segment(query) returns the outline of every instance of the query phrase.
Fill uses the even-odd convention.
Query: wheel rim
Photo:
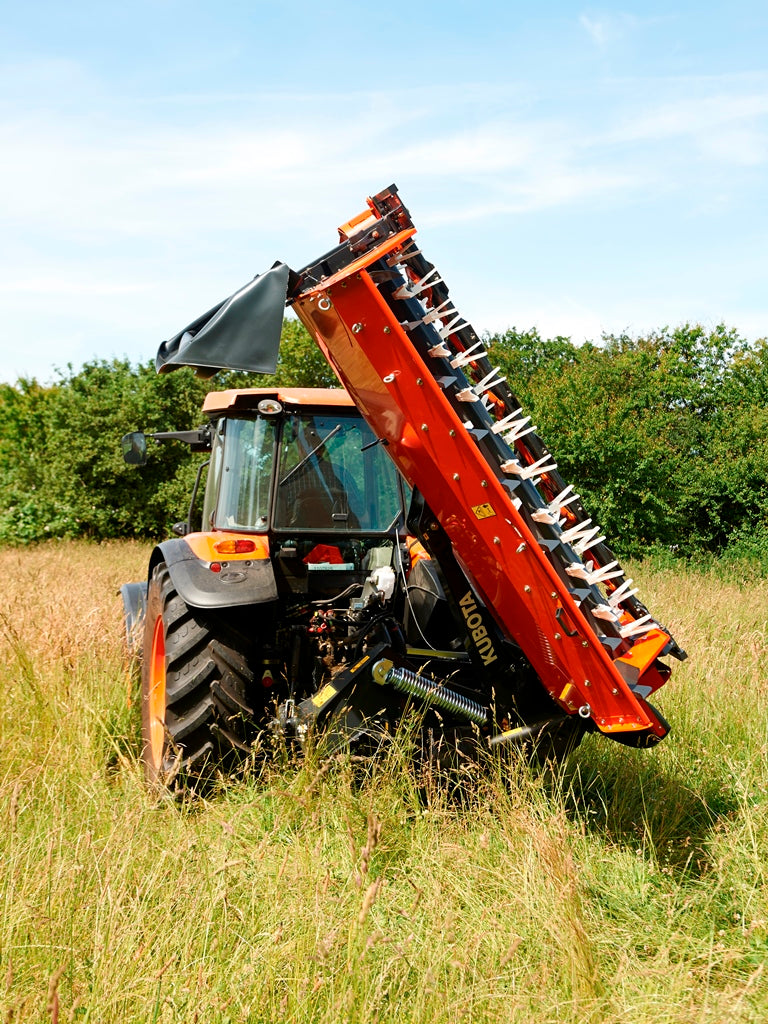
[[[161,767],[165,738],[166,680],[164,630],[162,616],[158,616],[155,623],[149,670],[148,714],[149,728],[149,754],[153,768],[158,771]]]

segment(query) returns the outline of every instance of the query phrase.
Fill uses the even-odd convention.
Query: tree
[[[688,554],[700,551],[719,552],[736,542],[768,550],[768,341],[750,345],[723,325],[709,331],[696,324],[639,336],[605,336],[600,344],[574,345],[568,338],[542,339],[536,331],[511,330],[484,338],[489,354],[536,423],[567,481],[572,482],[611,543],[623,554],[641,554],[656,543]],[[202,422],[201,406],[208,390],[252,386],[332,386],[339,383],[300,322],[285,321],[277,372],[275,376],[225,372],[210,381],[199,380],[189,368],[157,376],[151,363],[134,367],[124,361],[93,361],[75,372],[70,366],[51,387],[26,379],[0,389],[0,541],[22,542],[54,536],[162,536],[185,515],[195,473],[202,460],[181,444],[153,445],[148,465],[139,471],[124,464],[118,440],[129,430],[156,431],[193,428]]]
[[[148,464],[139,471],[123,463],[120,436],[132,430],[156,431],[192,429],[203,421],[201,409],[207,391],[235,387],[260,386],[325,386],[339,384],[301,324],[291,319],[284,326],[278,370],[275,376],[227,372],[207,381],[196,378],[190,367],[159,375],[151,362],[135,367],[123,360],[89,362],[76,372],[70,365],[53,386],[44,387],[31,379],[0,387],[0,494],[4,511],[0,515],[0,540],[15,543],[48,538],[85,536],[95,538],[166,535],[172,523],[184,517],[201,456],[191,456],[184,444],[153,445]]]
[[[581,492],[585,504],[618,550],[637,555],[655,543],[685,552],[722,550],[746,523],[764,521],[768,500],[765,445],[768,386],[768,351],[764,343],[753,347],[722,325],[709,332],[696,324],[634,338],[624,335],[603,337],[603,345],[574,346],[565,338],[543,341],[534,333],[509,332],[491,339],[490,357],[500,364],[513,390],[526,397],[526,413],[531,411],[564,476]]]

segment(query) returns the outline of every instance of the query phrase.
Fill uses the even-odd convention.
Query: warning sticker
[[[495,511],[491,505],[487,503],[476,506],[472,506],[472,510],[478,520],[480,520],[491,517],[496,515]]]
[[[316,707],[320,708],[338,694],[338,690],[330,684],[327,684],[311,697],[311,703]]]

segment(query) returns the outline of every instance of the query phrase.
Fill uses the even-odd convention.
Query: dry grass
[[[0,649],[6,670],[0,741],[0,960],[0,1002],[4,1022],[380,1021],[631,1022],[676,1024],[763,1021],[768,1013],[768,899],[768,805],[766,660],[768,583],[723,582],[713,575],[637,570],[645,600],[677,634],[691,656],[659,699],[675,733],[654,752],[637,752],[591,737],[561,772],[535,775],[523,764],[487,764],[457,804],[437,791],[425,802],[409,770],[407,737],[369,777],[360,779],[345,762],[264,768],[195,807],[153,802],[144,791],[136,761],[135,710],[127,707],[118,583],[140,577],[148,552],[139,545],[60,544],[0,553],[6,595],[0,618]]]

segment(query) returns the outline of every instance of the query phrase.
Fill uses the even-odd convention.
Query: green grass
[[[136,705],[129,706],[118,584],[141,576],[148,550],[138,545],[58,544],[0,553],[6,592],[0,618],[5,697],[0,718],[0,1003],[4,1022],[399,1022],[713,1022],[764,1021],[768,1015],[768,692],[765,684],[767,584],[660,567],[635,570],[645,600],[691,654],[658,697],[674,733],[655,751],[639,752],[591,736],[559,772],[533,773],[526,764],[488,762],[455,799],[413,777],[406,735],[369,774],[343,759],[262,768],[195,805],[153,800],[145,791],[136,759]]]

